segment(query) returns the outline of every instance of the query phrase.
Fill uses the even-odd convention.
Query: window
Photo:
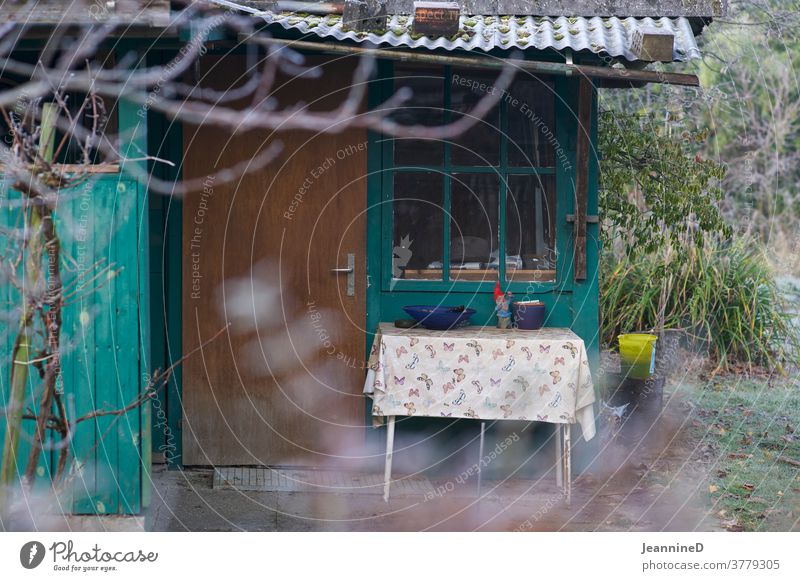
[[[118,113],[116,100],[106,97],[97,96],[94,109],[86,101],[86,93],[71,91],[65,94],[66,108],[79,127],[89,131],[96,126],[98,138],[106,149],[115,151],[119,149],[118,138]],[[9,125],[9,120],[13,119],[15,123],[23,123],[27,120],[28,129],[33,131],[32,112],[42,106],[39,102],[31,101],[23,92],[13,105],[7,108],[6,117],[0,116],[0,140],[9,145],[13,139],[12,129]],[[85,140],[73,132],[60,148],[56,162],[67,164],[81,164],[85,161],[83,157]],[[0,91],[15,89],[31,79],[14,72],[0,71]],[[15,59],[32,66],[42,58],[41,50],[20,50],[15,53]],[[114,66],[114,56],[99,50],[96,61],[90,65],[96,68],[109,68]],[[97,164],[103,161],[99,146],[94,146],[87,151],[89,164]],[[64,134],[60,128],[54,132],[54,144],[61,144]],[[59,115],[65,115],[59,107]],[[54,100],[50,96],[47,101]]]
[[[507,90],[494,110],[463,134],[449,141],[398,138],[385,142],[390,151],[390,168],[385,183],[391,190],[392,279],[449,282],[463,281],[546,282],[555,280],[555,237],[554,86],[549,80],[523,75]],[[478,101],[492,88],[497,74],[447,67],[430,68],[395,64],[394,90],[406,87],[412,91],[412,98],[393,113],[394,120],[404,125],[436,125],[451,122],[472,111]]]

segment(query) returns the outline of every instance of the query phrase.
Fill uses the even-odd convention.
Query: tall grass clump
[[[602,338],[607,345],[613,345],[617,336],[622,333],[644,330],[672,329],[683,330],[695,346],[704,349],[721,370],[735,363],[781,370],[787,361],[796,362],[798,354],[798,327],[793,321],[762,246],[752,239],[735,238],[725,241],[707,239],[704,244],[679,246],[668,244],[654,252],[618,259],[610,253],[604,257],[601,279]]]

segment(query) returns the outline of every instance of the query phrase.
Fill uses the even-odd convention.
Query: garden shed
[[[134,31],[124,36],[126,50],[137,51],[147,64],[165,64],[185,42],[201,37],[206,48],[185,82],[223,94],[246,85],[249,70],[274,51],[290,48],[306,55],[306,73],[279,72],[271,100],[282,107],[326,111],[345,107],[363,58],[376,61],[352,115],[363,116],[384,106],[400,90],[411,97],[392,107],[390,119],[398,125],[436,127],[470,116],[482,98],[496,93],[496,104],[463,134],[438,138],[389,137],[356,125],[284,132],[172,123],[163,115],[120,105],[120,123],[146,118],[148,135],[141,143],[151,155],[175,161],[176,168],[152,165],[159,178],[189,180],[201,185],[185,197],[146,196],[147,184],[120,173],[92,181],[96,188],[135,188],[139,205],[127,209],[127,223],[102,244],[114,262],[126,265],[128,277],[101,292],[93,337],[105,337],[115,326],[126,340],[124,370],[104,359],[102,344],[93,358],[64,361],[75,391],[105,389],[99,378],[118,377],[115,399],[141,389],[143,375],[192,353],[157,399],[114,433],[119,450],[102,458],[122,476],[97,483],[118,502],[75,501],[75,512],[137,514],[145,504],[149,455],[172,466],[293,466],[365,468],[382,461],[382,450],[372,447],[372,402],[362,394],[370,348],[379,325],[405,317],[403,306],[448,304],[475,309],[473,324],[495,325],[493,292],[497,282],[516,297],[543,301],[547,314],[545,326],[569,329],[583,341],[592,371],[599,365],[597,89],[603,87],[636,87],[650,82],[697,86],[697,77],[676,72],[667,64],[699,57],[696,38],[711,19],[724,13],[724,3],[709,0],[648,2],[476,0],[433,6],[408,0],[327,3],[214,1],[222,13],[250,14],[269,35],[250,43],[224,29],[161,34],[156,41]],[[474,426],[460,420],[415,418],[402,428],[409,442],[426,440],[442,451],[415,465],[413,445],[405,452],[408,469],[444,469],[472,441]],[[528,432],[530,445],[513,460],[527,473],[540,473],[553,465],[534,454],[550,440],[551,425],[520,421],[517,427],[489,429],[489,448],[513,431]],[[215,167],[245,167],[274,142],[282,148],[273,163],[243,171],[240,179],[224,182],[215,177]],[[87,449],[108,443],[100,421],[84,437]],[[496,85],[506,64],[517,70],[509,86]],[[591,455],[578,446],[577,464],[590,467]],[[7,393],[7,363],[4,359],[2,389]],[[65,330],[80,342],[80,329]],[[88,368],[95,384],[79,375]]]

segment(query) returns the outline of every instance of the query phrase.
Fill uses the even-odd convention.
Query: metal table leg
[[[384,483],[384,493],[383,498],[385,502],[388,502],[391,480],[391,474],[393,454],[393,449],[395,425],[395,416],[389,416],[387,426],[387,435],[385,460]]]
[[[477,497],[480,498],[481,491],[482,469],[482,464],[484,453],[484,444],[485,426],[485,422],[481,421],[480,424],[479,456],[477,467]]]
[[[571,428],[571,424],[564,424],[564,443],[565,483],[566,504],[570,507],[571,501]]]
[[[562,432],[562,424],[554,424],[555,429],[556,465],[556,483],[559,488],[563,487],[563,463]]]

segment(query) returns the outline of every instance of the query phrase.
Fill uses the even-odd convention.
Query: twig
[[[800,461],[784,456],[777,456],[775,460],[786,463],[796,467],[800,467]]]

